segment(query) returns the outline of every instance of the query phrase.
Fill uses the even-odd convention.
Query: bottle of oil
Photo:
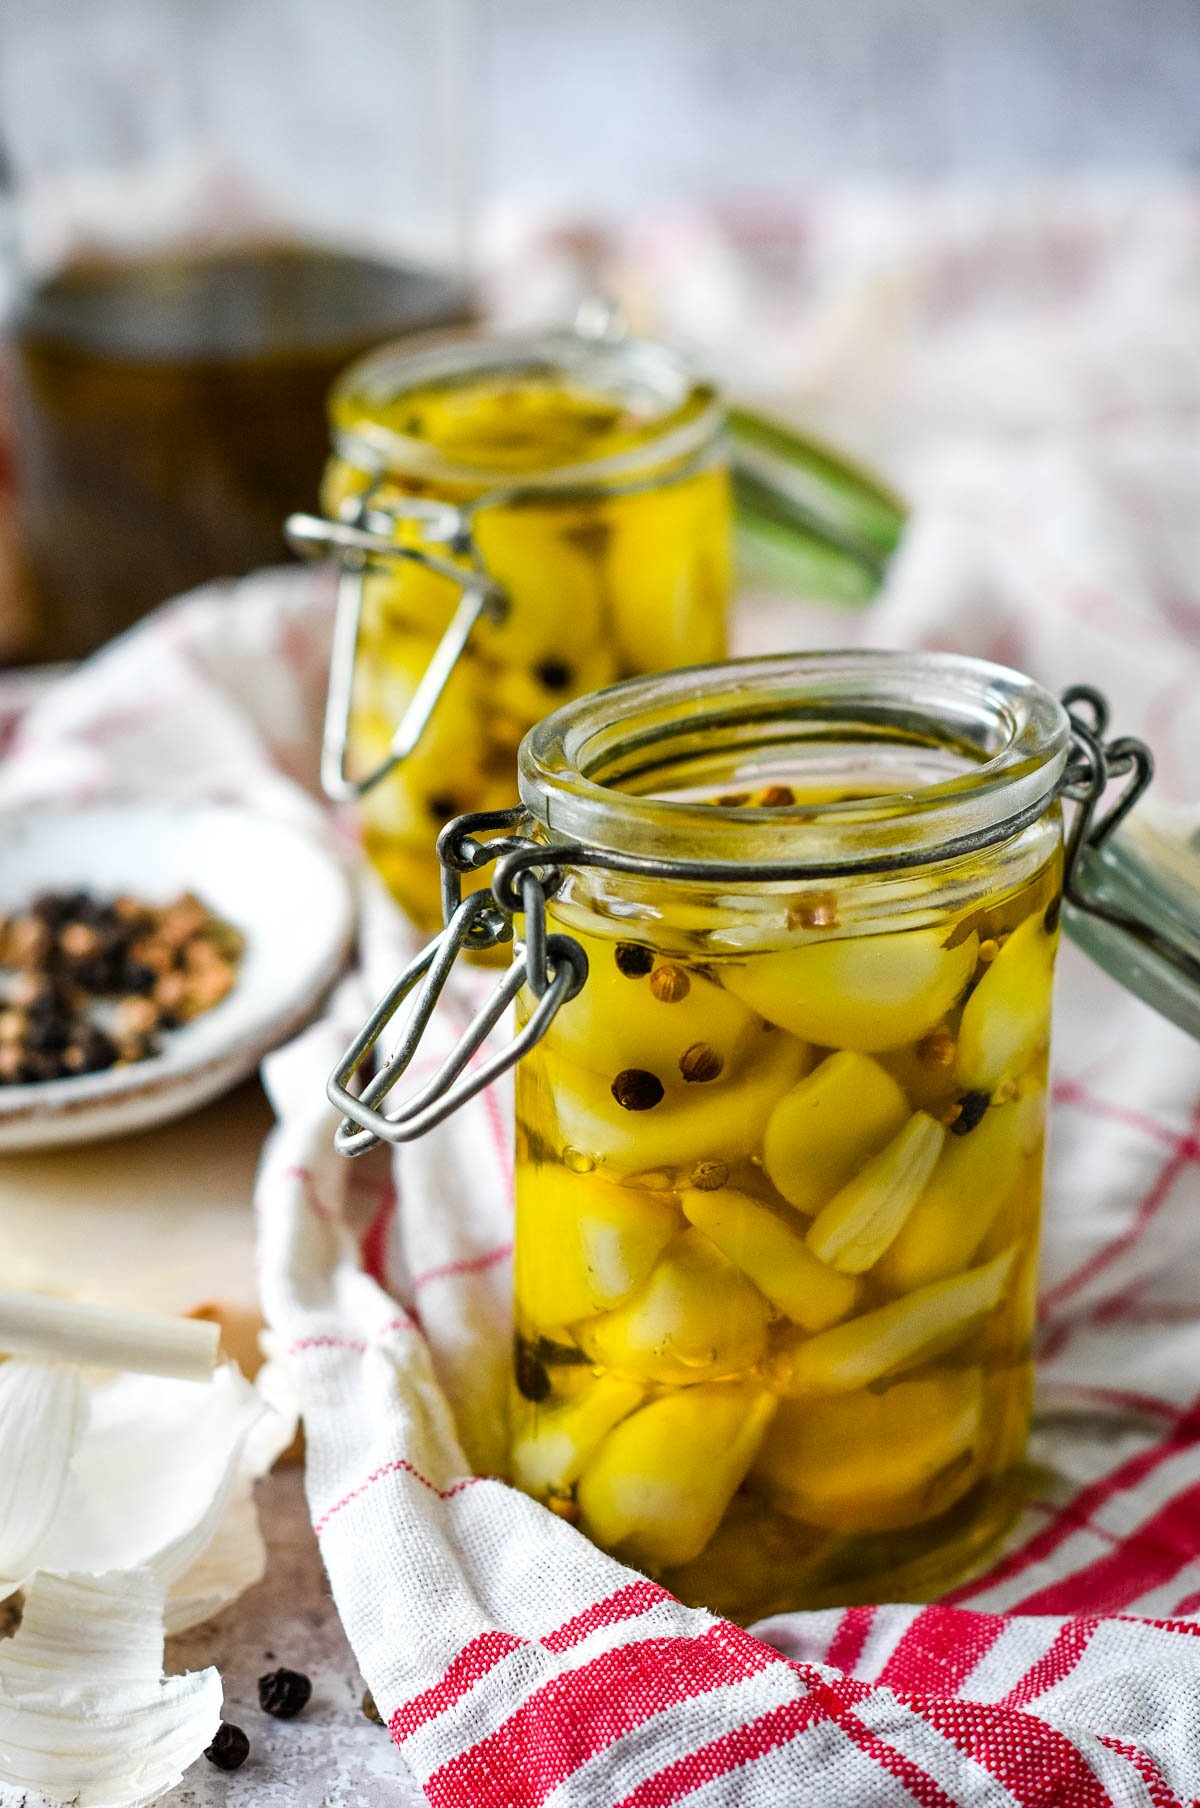
[[[214,0],[198,8],[156,0],[40,0],[36,6],[5,9],[0,32],[0,134],[8,181],[0,170],[0,361],[35,628],[19,646],[13,588],[0,572],[0,660],[80,657],[186,586],[288,559],[279,524],[290,510],[315,506],[326,451],[325,396],[338,370],[366,349],[410,331],[461,323],[467,314],[478,95],[476,0],[340,0],[336,8],[287,0]]]
[[[35,657],[81,658],[166,598],[194,584],[285,560],[280,523],[290,509],[314,503],[327,450],[325,399],[334,376],[353,356],[386,338],[467,318],[467,291],[455,277],[301,244],[263,244],[198,256],[175,255],[124,261],[79,260],[25,291],[11,317],[10,385],[21,518],[34,600]]]

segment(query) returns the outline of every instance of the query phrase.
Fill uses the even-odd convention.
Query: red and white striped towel
[[[411,946],[406,929],[368,884],[364,901],[363,972],[347,981],[327,1016],[267,1066],[278,1118],[259,1184],[262,1292],[276,1342],[292,1364],[306,1419],[311,1510],[339,1608],[364,1673],[421,1788],[434,1808],[668,1808],[668,1804],[958,1808],[1187,1808],[1200,1791],[1200,1049],[1068,950],[1060,980],[1033,1491],[1024,1515],[993,1567],[941,1603],[782,1616],[746,1632],[681,1606],[492,1476],[502,1469],[512,1199],[507,1100],[490,1094],[394,1162],[345,1164],[332,1152],[323,1078]],[[1027,418],[1016,435],[931,433],[910,473],[916,517],[884,600],[869,615],[802,618],[807,638],[959,646],[1012,659],[1053,685],[1083,678],[1109,688],[1120,728],[1146,734],[1160,752],[1167,789],[1186,798],[1200,755],[1200,377],[1177,307],[1200,286],[1200,226],[1194,209],[1175,208],[1153,306],[1141,288],[1143,406],[1124,423],[1036,417],[1070,336],[1056,308],[1022,316]],[[329,611],[325,587],[297,573],[178,603],[37,706],[16,733],[0,803],[121,788],[236,796],[321,821],[306,792]],[[1072,251],[1094,279],[1071,293],[1089,345],[1124,252],[1119,218],[1104,216]],[[999,329],[986,284],[967,281],[985,234],[958,255],[954,346],[967,369],[973,306],[982,365]],[[795,643],[802,617],[765,605],[741,623],[748,640]],[[422,1064],[455,1032],[487,976],[458,980]],[[1043,263],[1062,265],[1061,245],[1048,225]],[[1121,382],[1138,386],[1127,334]],[[1173,381],[1160,381],[1165,347],[1175,347]],[[1040,277],[1032,227],[1025,262]],[[930,274],[914,260],[910,288]]]

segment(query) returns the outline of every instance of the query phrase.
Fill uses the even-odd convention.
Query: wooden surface
[[[37,1288],[97,1302],[183,1313],[217,1303],[232,1333],[233,1353],[249,1367],[259,1319],[253,1259],[252,1188],[263,1141],[273,1118],[261,1086],[255,1080],[186,1119],[130,1137],[58,1151],[7,1155],[0,1159],[0,1272],[5,1286]]]

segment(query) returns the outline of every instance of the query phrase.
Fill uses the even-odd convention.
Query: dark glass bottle
[[[325,399],[333,377],[351,358],[384,339],[468,318],[468,291],[452,277],[302,244],[265,244],[191,257],[178,255],[126,262],[78,262],[25,291],[10,317],[10,385],[21,518],[34,597],[35,639],[27,654],[43,659],[81,658],[169,596],[210,578],[241,573],[286,558],[279,524],[290,509],[313,505],[327,451]]]

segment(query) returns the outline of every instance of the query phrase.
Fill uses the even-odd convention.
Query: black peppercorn
[[[653,966],[653,955],[648,949],[636,943],[621,942],[616,945],[614,953],[615,964],[622,975],[631,979],[643,977],[650,972]]]
[[[312,1693],[312,1682],[306,1674],[282,1667],[265,1674],[258,1679],[258,1696],[260,1705],[265,1712],[279,1719],[289,1719],[298,1715],[308,1703]]]
[[[654,1074],[646,1070],[636,1069],[621,1070],[612,1083],[611,1091],[616,1102],[625,1109],[631,1111],[644,1111],[652,1108],[662,1101],[665,1089],[660,1079]]]
[[[231,1723],[222,1722],[210,1746],[205,1749],[204,1756],[221,1770],[231,1771],[240,1767],[249,1755],[250,1743],[246,1734],[241,1728]]]
[[[1062,901],[1061,895],[1056,897],[1046,909],[1043,919],[1043,925],[1047,934],[1053,935],[1058,927],[1061,915]]]
[[[46,1014],[31,1015],[25,1036],[25,1047],[30,1053],[39,1054],[59,1053],[65,1048],[69,1040],[69,1022],[65,1015]]]
[[[35,898],[30,908],[31,914],[53,929],[60,927],[69,917],[71,899],[60,894],[52,893],[44,893]]]
[[[153,967],[135,960],[128,960],[121,969],[121,990],[127,993],[145,995],[153,991],[158,981],[159,976]]]
[[[535,677],[544,688],[553,692],[565,690],[571,683],[573,675],[572,668],[565,662],[552,658],[547,658],[539,663],[533,668]]]
[[[958,1100],[959,1112],[949,1127],[952,1134],[959,1136],[966,1135],[976,1127],[982,1119],[990,1104],[990,1094],[981,1090],[964,1093]]]
[[[535,1403],[543,1402],[551,1393],[551,1380],[546,1367],[531,1344],[518,1335],[515,1339],[514,1352],[514,1365],[516,1385],[520,1393],[527,1399]]]

